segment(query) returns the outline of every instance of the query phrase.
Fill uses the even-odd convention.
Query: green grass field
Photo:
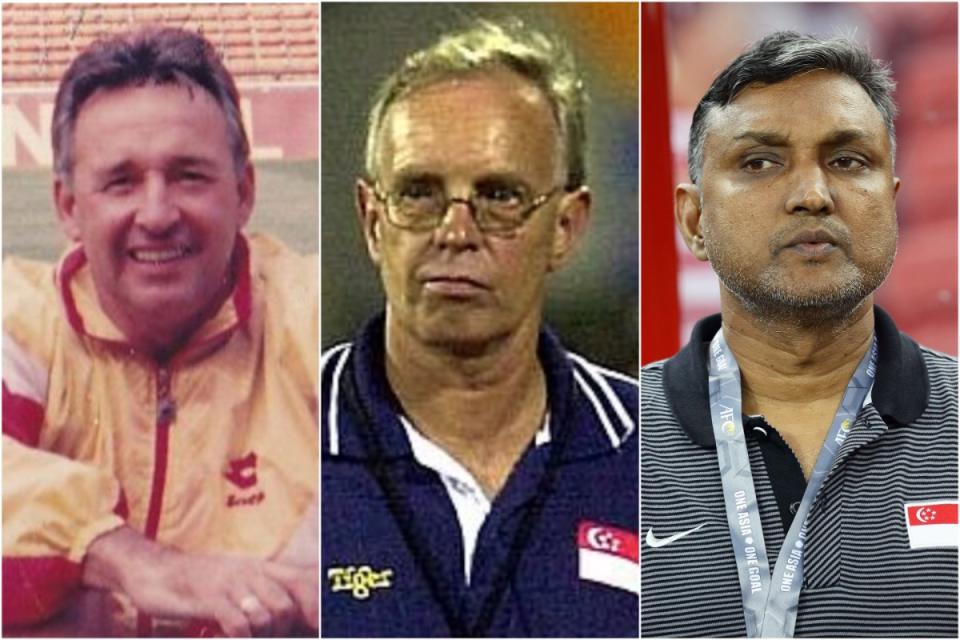
[[[256,164],[257,188],[257,205],[248,229],[268,232],[278,237],[297,250],[304,253],[317,253],[319,228],[318,200],[319,196],[318,161],[307,161],[269,161]],[[58,227],[52,201],[52,177],[49,169],[21,170],[4,169],[3,174],[2,196],[3,256],[13,255],[54,261],[66,246],[66,239]]]

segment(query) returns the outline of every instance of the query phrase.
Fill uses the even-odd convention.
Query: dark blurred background
[[[367,114],[377,85],[409,54],[434,42],[441,33],[463,25],[466,17],[519,17],[531,26],[560,35],[574,50],[592,101],[588,114],[588,182],[594,192],[594,215],[588,237],[575,260],[551,280],[545,320],[558,331],[567,347],[610,367],[629,373],[637,372],[638,299],[637,82],[637,5],[628,4],[460,4],[448,3],[416,4],[324,3],[321,9],[321,196],[322,343],[325,347],[351,338],[364,320],[384,306],[378,276],[367,258],[353,204],[354,182],[363,172],[363,149]]]

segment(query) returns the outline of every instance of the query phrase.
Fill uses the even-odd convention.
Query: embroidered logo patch
[[[581,579],[599,583],[634,592],[639,594],[639,540],[637,534],[611,526],[589,521],[581,521],[578,526],[577,538],[579,575]]]
[[[228,468],[223,472],[223,476],[238,489],[242,491],[255,488],[258,482],[257,473],[257,455],[252,451],[243,457],[229,461]],[[262,491],[257,491],[253,493],[239,494],[232,494],[228,496],[226,506],[230,508],[256,505],[264,500],[266,494]]]
[[[906,523],[910,548],[915,549],[939,547],[958,547],[958,503],[954,501],[932,501],[930,502],[908,503],[904,505]]]
[[[252,451],[243,457],[229,461],[228,469],[223,473],[224,477],[239,489],[247,489],[253,487],[257,482],[256,466],[257,460],[257,455]]]
[[[368,565],[355,566],[351,565],[342,567],[332,567],[327,570],[327,576],[332,592],[348,592],[355,600],[366,600],[374,590],[392,587],[393,570],[389,568],[377,571]]]

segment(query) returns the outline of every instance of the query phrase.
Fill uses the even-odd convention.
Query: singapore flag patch
[[[579,578],[630,591],[639,594],[639,540],[635,533],[611,526],[589,521],[581,521],[577,529]]]
[[[915,549],[942,547],[958,547],[958,503],[954,501],[932,501],[929,502],[908,503],[904,505],[910,548]]]

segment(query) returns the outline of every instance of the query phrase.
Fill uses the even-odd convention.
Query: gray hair
[[[704,147],[708,117],[713,110],[729,105],[739,93],[753,83],[774,84],[812,70],[827,70],[845,75],[859,82],[882,116],[895,154],[895,137],[894,120],[898,110],[891,96],[895,86],[888,63],[871,58],[867,49],[849,40],[840,38],[825,40],[788,31],[779,31],[764,37],[737,58],[719,74],[696,108],[690,131],[688,154],[688,169],[692,182],[699,184],[704,161]]]
[[[432,46],[409,55],[397,70],[381,84],[368,117],[365,165],[368,177],[375,178],[379,136],[387,112],[394,103],[418,89],[454,77],[478,71],[504,69],[516,73],[540,89],[549,102],[559,128],[566,161],[565,188],[571,190],[583,185],[586,179],[585,158],[585,108],[587,100],[584,87],[571,52],[563,43],[540,32],[526,27],[517,19],[499,23],[478,18],[470,27],[443,36]]]
[[[228,139],[235,166],[238,173],[249,160],[250,147],[240,114],[239,96],[232,76],[222,63],[212,44],[197,32],[183,29],[147,27],[137,31],[94,42],[73,61],[62,77],[56,96],[52,128],[54,170],[60,178],[70,178],[73,166],[73,142],[74,128],[82,106],[99,89],[111,90],[137,86],[170,84],[199,88],[209,93],[224,112]]]

